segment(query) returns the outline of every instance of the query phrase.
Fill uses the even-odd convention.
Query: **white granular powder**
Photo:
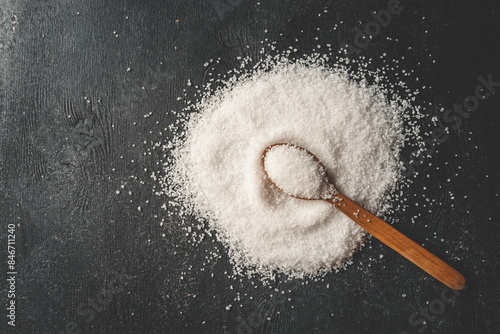
[[[194,216],[208,233],[215,231],[218,238],[226,247],[236,273],[246,274],[257,273],[265,275],[280,272],[297,277],[321,274],[343,267],[362,243],[364,236],[363,230],[342,213],[325,201],[307,201],[294,198],[278,190],[267,178],[261,164],[262,151],[273,143],[292,143],[308,149],[318,157],[338,190],[372,212],[381,213],[384,198],[395,186],[399,177],[399,150],[403,141],[399,104],[388,100],[380,90],[359,79],[353,80],[344,70],[327,68],[315,59],[296,61],[280,60],[252,70],[251,75],[234,76],[223,88],[208,91],[200,102],[181,115],[186,117],[180,118],[176,137],[165,146],[171,156],[165,163],[166,173],[160,182],[164,193],[170,197],[169,210],[175,210],[179,218]]]
[[[334,187],[329,181],[325,168],[309,153],[305,150],[294,145],[276,145],[267,150],[264,160],[264,167],[271,181],[280,189],[288,194],[298,198],[309,199],[329,199],[334,197],[337,192]]]

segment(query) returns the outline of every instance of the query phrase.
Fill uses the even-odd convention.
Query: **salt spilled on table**
[[[271,181],[281,190],[288,194],[297,198],[306,199],[332,199],[337,193],[335,187],[329,182],[325,167],[315,159],[315,157],[304,149],[294,145],[287,144],[285,145],[275,145],[266,150],[264,161],[264,168]]]
[[[390,101],[379,86],[370,85],[356,73],[355,79],[341,67],[330,68],[325,66],[323,57],[310,57],[292,61],[284,57],[269,57],[243,75],[237,74],[216,89],[207,84],[205,94],[198,102],[177,115],[178,119],[170,128],[172,138],[164,146],[166,153],[162,172],[158,172],[162,193],[169,197],[168,212],[172,223],[192,224],[194,231],[206,232],[209,236],[214,235],[225,246],[235,274],[250,275],[257,274],[261,277],[274,277],[275,273],[284,273],[292,277],[316,276],[341,268],[348,264],[353,253],[361,247],[365,236],[362,229],[327,202],[301,200],[283,193],[270,183],[262,167],[261,160],[263,150],[272,143],[293,143],[314,152],[321,160],[328,175],[333,176],[335,187],[344,194],[375,214],[382,214],[388,207],[383,205],[388,193],[394,190],[401,176],[399,153],[407,134],[401,116],[411,104],[406,100],[399,100],[393,94]],[[188,232],[194,236],[199,232]]]

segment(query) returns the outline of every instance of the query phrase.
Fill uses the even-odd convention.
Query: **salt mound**
[[[399,110],[396,103],[389,103],[383,93],[375,87],[351,79],[344,71],[329,68],[310,60],[296,61],[279,61],[269,68],[254,70],[253,75],[242,76],[231,81],[222,89],[209,91],[180,124],[181,130],[171,143],[173,160],[165,165],[166,175],[161,181],[164,193],[171,197],[181,208],[176,212],[182,216],[191,215],[201,222],[208,222],[208,229],[216,232],[219,240],[226,246],[236,272],[261,273],[283,272],[293,276],[316,275],[342,267],[360,246],[364,237],[362,229],[330,204],[323,201],[305,201],[290,197],[277,189],[268,181],[261,165],[261,154],[268,145],[283,142],[296,144],[313,152],[322,162],[338,190],[372,212],[380,214],[384,197],[395,187],[399,177],[399,150],[403,141]]]

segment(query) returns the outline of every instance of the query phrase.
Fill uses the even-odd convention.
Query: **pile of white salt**
[[[324,201],[307,201],[294,198],[280,191],[269,182],[261,164],[262,151],[273,143],[292,143],[308,149],[320,159],[326,170],[316,172],[328,174],[338,190],[375,214],[380,214],[385,197],[395,186],[399,177],[399,150],[403,141],[400,113],[397,103],[389,102],[384,94],[377,88],[355,80],[341,70],[328,68],[313,59],[292,62],[285,59],[255,70],[249,75],[232,78],[222,89],[208,91],[202,100],[183,114],[176,137],[165,146],[171,155],[164,165],[166,173],[160,182],[164,193],[171,198],[169,210],[174,210],[179,218],[195,217],[201,229],[216,233],[217,237],[226,247],[236,273],[259,273],[264,275],[275,272],[282,272],[296,277],[321,274],[344,266],[363,241],[364,233],[353,221]],[[308,182],[311,176],[303,175],[303,182]],[[279,165],[269,166],[271,172],[275,166],[279,173]]]

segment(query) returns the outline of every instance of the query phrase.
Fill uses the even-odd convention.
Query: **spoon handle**
[[[335,199],[326,200],[345,214],[369,233],[419,267],[435,278],[454,290],[462,290],[465,286],[465,278],[457,271],[440,259],[389,225],[342,194],[338,194]]]

